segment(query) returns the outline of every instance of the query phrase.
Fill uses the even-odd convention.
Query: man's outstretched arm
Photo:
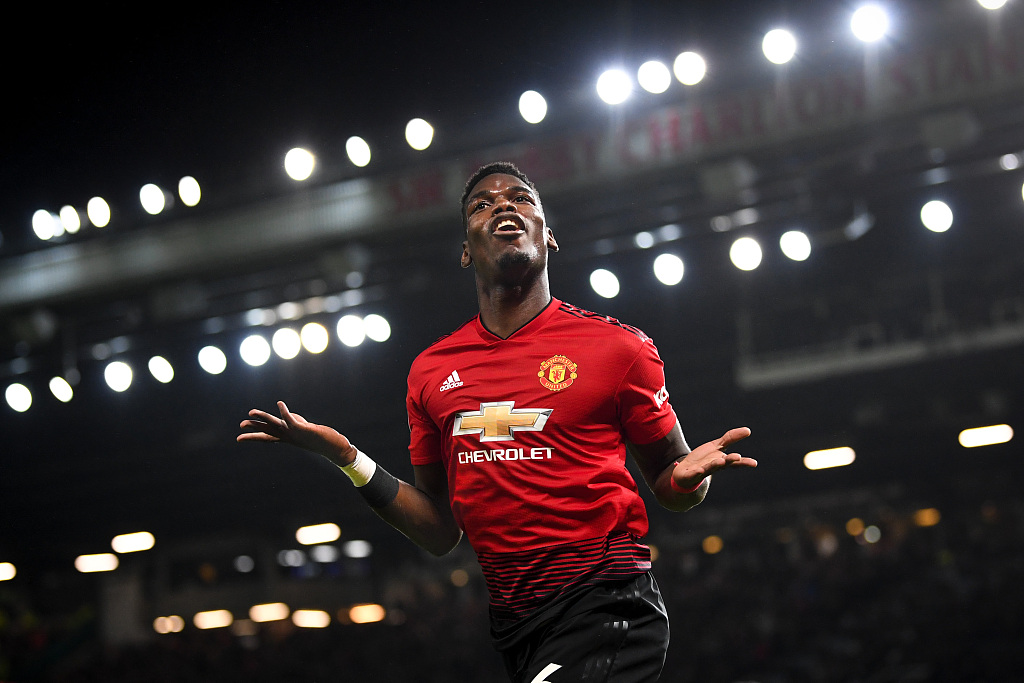
[[[245,431],[236,438],[238,442],[286,443],[319,454],[349,474],[376,514],[421,547],[436,555],[443,555],[455,547],[461,538],[462,532],[455,521],[450,508],[446,474],[441,463],[414,467],[415,483],[411,484],[396,479],[362,453],[342,434],[330,427],[309,422],[300,415],[290,412],[284,402],[278,402],[279,417],[258,409],[250,410],[248,419],[242,421],[240,427]]]
[[[726,452],[731,445],[751,435],[747,427],[731,429],[718,439],[702,444],[691,451],[687,445],[678,422],[666,436],[650,444],[629,444],[629,448],[648,485],[662,506],[673,511],[685,511],[700,503],[706,496],[712,474],[723,469],[739,467],[749,468],[758,466],[756,460],[733,453]]]

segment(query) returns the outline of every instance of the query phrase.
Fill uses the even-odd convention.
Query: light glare
[[[676,285],[683,279],[684,271],[684,265],[682,260],[674,254],[666,253],[658,256],[654,261],[653,268],[656,278],[663,284],[670,286]]]
[[[730,258],[733,264],[738,268],[745,271],[751,271],[755,269],[760,265],[762,258],[762,251],[759,244],[753,238],[747,237],[743,237],[736,240],[732,245],[730,249]]]
[[[988,10],[993,10],[1002,8],[1006,3],[1007,0],[978,0],[980,6]]]
[[[315,167],[316,162],[315,157],[312,153],[303,148],[296,147],[289,150],[285,156],[284,163],[285,170],[288,176],[294,180],[299,181],[304,181],[310,177]]]
[[[547,111],[547,103],[544,97],[539,93],[532,90],[523,92],[519,99],[519,110],[521,115],[527,123],[535,124],[539,123],[545,118]]]
[[[157,215],[163,211],[166,205],[166,199],[163,190],[154,184],[150,183],[145,185],[140,189],[139,194],[140,203],[145,211],[151,215]]]
[[[13,579],[17,573],[14,565],[9,562],[2,562],[0,565],[0,581],[5,581]]]
[[[370,314],[364,318],[363,323],[366,335],[372,340],[378,342],[383,342],[390,338],[391,332],[391,327],[387,320],[383,317],[377,314]]]
[[[114,537],[111,542],[112,549],[116,552],[121,554],[134,552],[138,552],[150,549],[155,546],[155,539],[152,533],[144,531],[119,535]]]
[[[613,272],[603,269],[595,269],[590,276],[590,282],[591,286],[596,293],[602,297],[610,299],[618,295],[620,288],[618,279]]]
[[[19,383],[13,383],[6,388],[5,397],[8,404],[11,408],[18,412],[25,412],[31,407],[32,401],[31,391],[24,385]]]
[[[864,42],[876,42],[885,36],[889,29],[889,18],[883,8],[877,5],[872,4],[862,6],[855,11],[851,18],[851,30],[858,39]]]
[[[299,333],[290,328],[281,328],[274,333],[271,341],[273,349],[278,356],[284,359],[292,359],[296,357],[301,349],[301,341]]]
[[[160,382],[166,384],[173,380],[174,376],[174,371],[172,366],[166,359],[161,356],[152,356],[148,362],[148,368],[152,376]]]
[[[780,247],[785,256],[795,261],[805,261],[809,256],[811,252],[811,244],[809,238],[804,232],[795,230],[786,232],[781,236],[779,241]]]
[[[111,553],[102,553],[100,554],[90,554],[78,556],[74,561],[74,565],[77,570],[82,573],[88,573],[112,571],[118,567],[119,563],[117,556]]]
[[[637,80],[643,89],[653,94],[660,94],[665,92],[671,84],[672,75],[667,66],[659,61],[653,60],[646,62],[639,67],[637,74]]]
[[[323,352],[327,347],[329,340],[329,334],[326,328],[322,324],[314,322],[306,323],[301,329],[300,334],[301,343],[308,352],[316,354]]]
[[[117,392],[124,392],[130,387],[133,377],[133,373],[131,367],[122,361],[113,361],[107,365],[104,371],[104,377],[106,382],[111,389]]]
[[[367,541],[358,539],[343,543],[342,550],[347,557],[354,558],[362,558],[369,557],[372,553],[372,545]]]
[[[249,615],[251,620],[258,623],[283,620],[289,617],[290,611],[289,607],[284,603],[279,602],[277,603],[271,603],[255,605],[250,608]]]
[[[239,353],[244,362],[251,366],[257,367],[263,365],[269,360],[271,353],[271,346],[263,336],[259,335],[250,335],[243,340],[239,347]]]
[[[673,72],[676,78],[684,85],[694,85],[700,82],[704,77],[706,73],[706,62],[698,53],[686,51],[678,55],[674,61],[673,66]]]
[[[98,228],[106,227],[109,223],[111,216],[110,208],[106,201],[100,197],[92,197],[87,204],[87,214],[92,225]]]
[[[352,606],[349,611],[349,617],[352,622],[356,624],[372,623],[382,621],[386,614],[385,610],[380,604],[362,604]]]
[[[63,377],[52,377],[49,383],[49,387],[52,394],[61,402],[66,403],[70,401],[73,397],[73,389],[69,383]]]
[[[361,168],[367,166],[371,159],[371,151],[367,142],[362,138],[358,136],[351,136],[346,142],[346,153],[350,161],[356,166]]]
[[[201,349],[198,354],[198,362],[203,369],[210,374],[220,374],[226,369],[227,361],[226,357],[222,350],[214,346],[206,346]]]
[[[363,343],[366,336],[364,322],[361,317],[354,315],[346,315],[341,318],[337,325],[337,334],[342,343],[350,347],[356,347]]]
[[[325,523],[321,524],[300,527],[296,532],[296,539],[300,544],[307,545],[313,545],[333,542],[339,538],[341,533],[340,528],[337,524],[331,523]]]
[[[428,122],[421,118],[415,118],[410,120],[407,124],[405,132],[407,142],[414,150],[421,151],[427,149],[431,144],[434,133],[434,129]]]
[[[928,230],[938,233],[948,231],[953,222],[953,214],[951,208],[944,202],[937,200],[933,200],[928,202],[922,207],[920,216],[922,223]]]
[[[619,69],[610,69],[601,74],[597,81],[596,88],[600,99],[609,105],[617,105],[628,99],[632,92],[633,86],[632,78],[623,70]]]
[[[784,29],[774,29],[765,34],[762,44],[763,51],[767,59],[773,63],[778,64],[784,64],[790,61],[795,55],[797,48],[797,43],[795,38],[792,33]]]
[[[81,227],[81,220],[77,211],[71,205],[66,205],[61,208],[59,215],[60,220],[64,230],[71,234],[77,233]]]
[[[1007,424],[996,425],[967,429],[960,432],[958,439],[960,444],[966,448],[971,448],[1004,443],[1009,442],[1013,437],[1013,429]]]
[[[33,231],[39,239],[46,241],[51,239],[55,236],[56,222],[50,212],[41,209],[34,212],[32,219],[32,225]]]
[[[230,626],[234,620],[230,611],[221,609],[223,610],[215,610],[196,613],[193,618],[193,622],[196,627],[203,630]]]
[[[807,453],[804,457],[804,464],[807,469],[812,470],[816,470],[851,465],[855,459],[855,451],[849,447],[836,448],[814,451]]]
[[[194,177],[186,176],[179,179],[178,188],[179,197],[186,206],[193,207],[197,205],[201,199],[201,189],[197,180]]]
[[[306,628],[326,628],[330,623],[330,616],[327,612],[320,610],[296,610],[292,615],[292,621],[297,627]]]

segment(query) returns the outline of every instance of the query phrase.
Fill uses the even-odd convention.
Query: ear
[[[559,248],[553,232],[550,227],[546,227],[547,234],[547,238],[546,242],[549,250],[556,252],[560,249]]]
[[[468,268],[472,263],[472,259],[469,253],[468,248],[468,241],[464,241],[462,247],[463,245],[463,252],[461,257],[460,262],[462,268]]]

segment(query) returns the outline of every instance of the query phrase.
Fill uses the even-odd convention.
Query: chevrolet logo
[[[516,431],[541,431],[553,409],[514,409],[515,401],[481,402],[479,411],[463,411],[456,414],[453,430],[453,436],[479,434],[481,442],[514,440]]]

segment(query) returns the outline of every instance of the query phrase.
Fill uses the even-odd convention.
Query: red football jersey
[[[626,468],[626,440],[642,445],[663,438],[677,422],[665,388],[663,364],[652,341],[640,330],[554,299],[538,316],[504,340],[485,330],[478,316],[424,350],[413,363],[408,380],[407,404],[411,434],[410,451],[414,466],[441,461],[448,475],[451,509],[477,554],[511,553],[621,534],[644,536],[648,529],[647,514],[636,484]]]

